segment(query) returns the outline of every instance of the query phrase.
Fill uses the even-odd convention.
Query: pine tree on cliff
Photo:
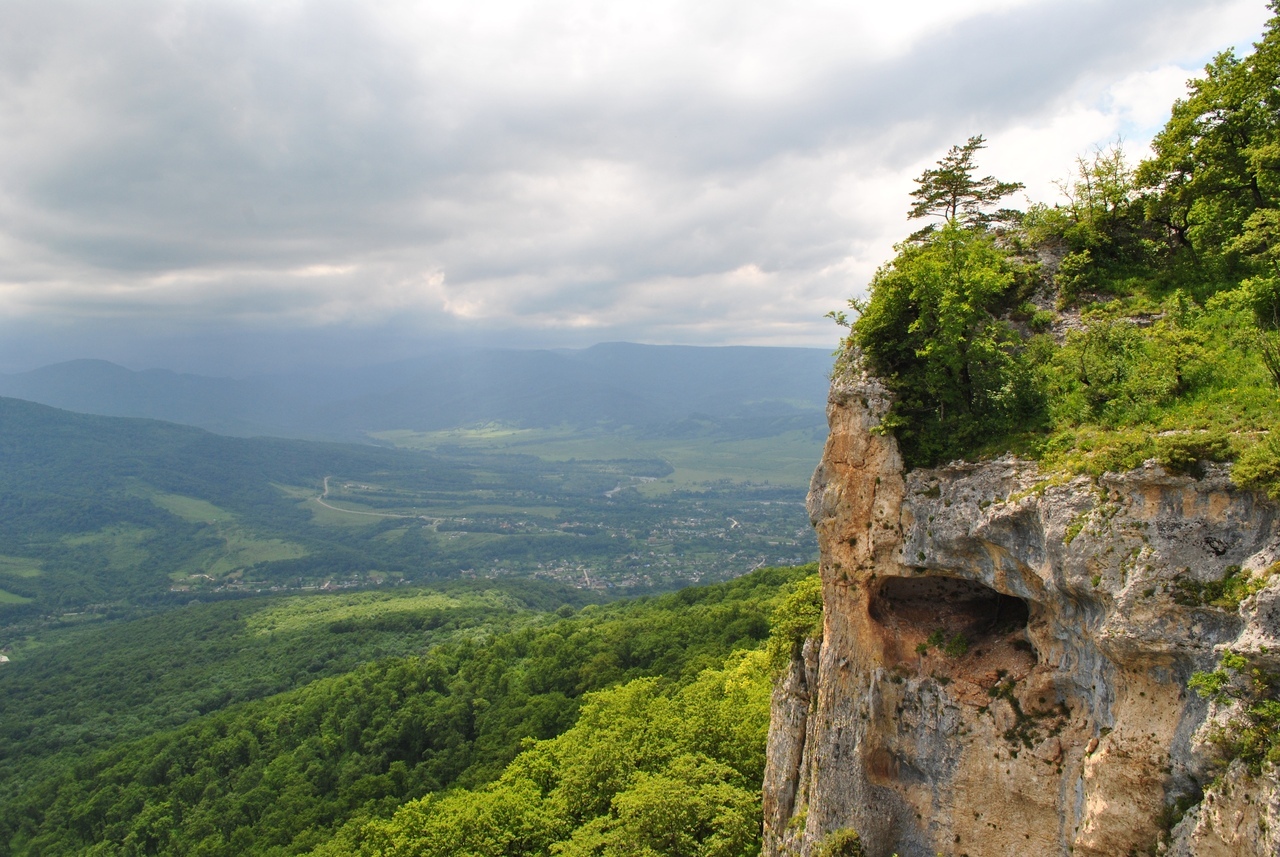
[[[989,227],[994,221],[1012,219],[1013,211],[989,212],[1000,200],[1024,186],[990,177],[976,178],[975,154],[984,147],[984,137],[976,136],[953,149],[917,179],[910,214],[913,218],[940,217],[941,227],[933,223],[897,247],[898,255],[874,275],[868,300],[850,302],[861,315],[852,325],[851,338],[870,366],[895,394],[895,403],[882,426],[894,432],[907,466],[927,465],[956,456],[1015,425],[1033,422],[1040,408],[1035,388],[1019,352],[1020,339],[998,315],[1017,297],[1016,265],[996,243]]]
[[[914,201],[908,213],[910,218],[941,217],[946,223],[967,226],[984,226],[993,221],[1015,213],[1006,209],[992,214],[983,210],[1025,187],[1021,182],[1002,182],[991,176],[975,179],[974,155],[980,150],[986,147],[983,135],[971,136],[966,143],[952,147],[935,168],[926,169],[915,181],[918,187],[910,194]],[[931,225],[925,231],[933,230]]]

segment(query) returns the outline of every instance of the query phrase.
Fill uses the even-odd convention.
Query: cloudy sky
[[[582,346],[601,341],[834,346],[838,330],[822,315],[859,291],[909,227],[904,215],[914,176],[971,133],[987,135],[982,171],[1027,183],[1029,199],[1051,201],[1077,155],[1119,138],[1138,156],[1190,76],[1221,48],[1250,45],[1268,19],[1263,0],[797,0],[402,2],[8,0],[0,6],[0,372],[82,356],[219,374],[241,374],[300,362],[368,363],[458,342],[534,346]]]

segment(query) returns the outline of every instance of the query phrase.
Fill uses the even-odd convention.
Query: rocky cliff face
[[[1280,557],[1280,522],[1275,507],[1233,487],[1225,471],[1210,469],[1199,478],[1170,474],[1155,466],[1098,479],[1044,479],[1034,464],[1010,458],[904,473],[894,439],[874,432],[890,401],[877,380],[849,366],[833,382],[829,405],[830,437],[810,490],[809,510],[820,539],[825,612],[822,646],[808,645],[776,687],[765,786],[765,855],[815,854],[833,831],[856,829],[868,857],[1063,855],[1097,857],[1170,851],[1182,855],[1280,855],[1280,791],[1273,776],[1253,777],[1237,765],[1209,789],[1213,748],[1205,741],[1212,719],[1227,716],[1186,688],[1192,671],[1212,669],[1225,645],[1280,668],[1280,575],[1234,610],[1195,603],[1196,584],[1220,580],[1238,568],[1261,573]],[[1176,828],[1177,809],[1193,804]]]

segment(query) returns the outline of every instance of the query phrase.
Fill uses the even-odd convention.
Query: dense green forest
[[[1280,496],[1280,437],[1270,430],[1280,421],[1280,41],[1280,18],[1273,18],[1252,54],[1221,53],[1176,104],[1148,159],[1132,165],[1118,145],[1079,159],[1074,175],[1061,183],[1066,202],[1033,205],[1025,212],[998,208],[1021,185],[978,176],[976,158],[985,141],[978,136],[957,147],[918,179],[910,214],[929,222],[899,246],[897,255],[876,274],[867,300],[855,300],[846,358],[859,354],[897,395],[883,427],[897,437],[909,467],[1011,451],[1037,458],[1050,470],[1093,473],[1130,468],[1152,457],[1174,469],[1194,468],[1200,460],[1231,461],[1236,482]]]
[[[671,799],[671,783],[691,786],[698,798],[667,824],[679,841],[731,843],[715,853],[749,853],[758,836],[760,778],[767,716],[770,616],[780,604],[786,616],[775,650],[812,631],[818,598],[812,568],[763,569],[729,582],[646,599],[543,611],[568,593],[494,589],[419,593],[416,604],[366,603],[353,596],[306,596],[246,605],[200,605],[122,630],[138,644],[137,656],[118,655],[100,668],[54,646],[0,677],[0,699],[6,700],[5,781],[0,823],[5,854],[295,854],[317,849],[338,834],[337,850],[391,836],[407,854],[443,841],[425,830],[505,824],[480,818],[490,811],[533,813],[548,824],[530,839],[530,854],[557,840],[616,841]],[[215,699],[212,713],[198,714],[205,685],[159,684],[160,702],[198,707],[171,715],[187,722],[174,726],[145,693],[174,624],[209,630],[186,638],[195,666],[246,701]],[[43,717],[63,706],[83,712],[92,704],[104,711],[105,749],[89,751],[40,741],[55,728]],[[254,686],[305,681],[313,667],[315,679],[279,694],[255,698]],[[326,653],[340,661],[365,655],[370,661],[332,675]],[[403,657],[378,657],[416,644],[426,651]],[[509,836],[500,847],[475,853],[518,853]],[[71,672],[66,681],[41,684],[59,668]],[[522,809],[506,799],[518,792],[529,806]],[[590,790],[586,804],[572,795]]]
[[[518,627],[556,609],[572,609],[602,600],[594,593],[557,584],[507,579],[498,581],[458,581],[425,588],[259,598],[187,606],[131,621],[74,625],[45,633],[26,645],[0,673],[0,800],[41,772],[126,740],[176,727],[211,712],[343,674],[373,660],[419,654],[444,641]]]

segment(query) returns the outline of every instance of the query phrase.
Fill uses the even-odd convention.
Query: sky
[[[576,348],[604,341],[834,347],[841,331],[823,315],[859,293],[913,225],[905,217],[914,178],[955,144],[982,133],[981,173],[1027,184],[1016,205],[1055,200],[1077,157],[1118,141],[1138,159],[1190,78],[1222,48],[1247,51],[1269,18],[1263,0],[801,0],[392,2],[8,0],[0,6],[0,371],[18,371],[72,358],[105,358],[128,366],[237,375],[305,366],[370,364],[456,344]]]

